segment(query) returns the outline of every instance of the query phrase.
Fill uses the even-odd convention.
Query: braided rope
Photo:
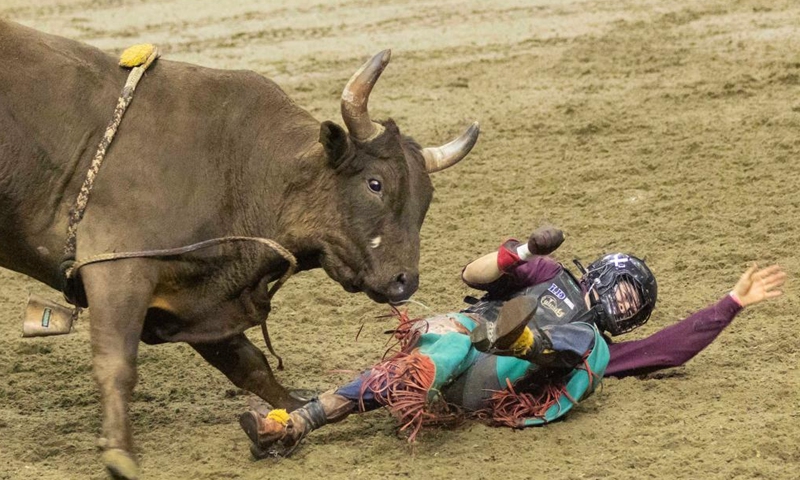
[[[94,182],[124,115],[133,98],[133,94],[145,71],[160,55],[155,46],[145,45],[149,52],[143,62],[131,70],[116,105],[112,119],[106,129],[97,149],[73,207],[70,209],[64,255],[68,262],[75,258],[77,231],[78,225],[83,218]],[[273,240],[256,237],[231,236],[208,240],[177,248],[115,253],[99,254],[83,260],[69,263],[65,272],[66,279],[70,279],[84,266],[95,263],[132,258],[152,258],[174,256],[222,244],[243,241],[252,241],[264,244],[279,254],[289,263],[289,267],[280,278],[268,291],[267,301],[270,302],[277,291],[296,270],[297,262],[293,254]],[[278,359],[278,369],[283,370],[283,360],[272,347],[267,327],[267,315],[261,322],[262,333],[269,352]],[[134,58],[143,52],[139,50],[132,52],[127,51],[122,54],[132,53],[130,59],[121,59],[120,65],[127,66],[129,61],[138,61]],[[75,307],[72,318],[76,318],[80,311],[80,307]]]
[[[88,202],[90,193],[99,170],[105,158],[106,153],[115,136],[124,115],[133,98],[133,94],[139,81],[146,70],[159,55],[158,50],[154,49],[143,64],[132,69],[123,88],[114,111],[112,119],[107,127],[98,147],[74,205],[70,210],[64,254],[65,258],[73,258],[76,251],[76,238],[77,228],[84,215]]]

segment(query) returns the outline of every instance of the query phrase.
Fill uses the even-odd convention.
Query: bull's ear
[[[346,131],[341,127],[335,123],[330,121],[325,121],[321,123],[319,141],[323,146],[328,157],[328,160],[332,168],[337,169],[352,155],[352,145]]]

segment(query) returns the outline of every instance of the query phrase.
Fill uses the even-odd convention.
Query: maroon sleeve
[[[663,369],[682,365],[712,343],[722,330],[729,325],[742,308],[734,299],[727,295],[716,303],[671,326],[667,327],[644,339],[609,344],[610,357],[605,376],[622,377],[644,374]]]
[[[463,268],[462,271],[462,279],[469,287],[486,291],[492,295],[500,295],[550,280],[556,276],[563,268],[559,263],[547,256],[534,256],[518,266],[512,267],[510,271],[502,275],[496,280],[487,284],[470,283],[463,279]]]

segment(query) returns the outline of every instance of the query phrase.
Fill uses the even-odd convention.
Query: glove
[[[564,236],[562,230],[549,226],[543,226],[535,230],[530,236],[527,243],[528,249],[533,255],[548,255],[557,249],[564,242]]]

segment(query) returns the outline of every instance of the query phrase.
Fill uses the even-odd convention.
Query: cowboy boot
[[[518,296],[504,303],[496,320],[491,322],[487,321],[478,324],[469,335],[473,345],[477,350],[486,353],[497,355],[514,356],[523,358],[528,354],[534,343],[534,334],[528,326],[529,321],[533,318],[537,305],[536,300],[525,296]]]
[[[272,410],[265,416],[255,410],[251,410],[242,414],[239,420],[240,425],[253,443],[251,447],[251,453],[258,459],[269,457],[288,457],[296,450],[302,439],[312,431],[324,425],[340,421],[347,417],[355,408],[356,403],[332,391],[328,391],[313,399],[303,406],[288,414],[285,410]]]

